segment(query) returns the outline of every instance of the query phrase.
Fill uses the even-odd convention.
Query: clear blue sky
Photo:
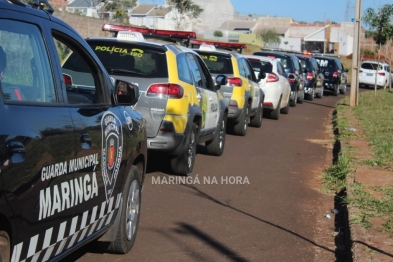
[[[255,14],[283,17],[290,17],[296,21],[302,21],[310,23],[317,21],[323,21],[330,20],[337,23],[345,21],[347,6],[347,0],[230,0],[234,8],[235,12],[246,15]],[[362,15],[366,9],[370,7],[376,10],[376,11],[385,4],[392,4],[393,0],[361,0],[362,4]],[[356,0],[350,0],[350,7],[348,10],[348,21],[354,18],[355,6]],[[165,0],[138,0],[141,2],[158,4],[163,5]],[[221,1],[219,0],[210,0],[213,1]]]

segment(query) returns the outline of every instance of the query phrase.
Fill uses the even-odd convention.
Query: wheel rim
[[[195,156],[194,155],[195,145],[194,147],[195,139],[195,132],[192,132],[190,138],[190,142],[188,146],[188,173],[192,173],[191,172],[193,161]]]
[[[137,226],[138,220],[140,201],[139,192],[139,188],[138,181],[134,180],[131,185],[129,193],[127,200],[127,211],[126,213],[127,217],[126,221],[126,225],[127,241],[131,241],[135,234]]]

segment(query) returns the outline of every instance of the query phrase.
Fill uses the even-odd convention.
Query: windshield
[[[231,58],[227,56],[216,54],[202,52],[198,52],[204,61],[211,73],[216,74],[233,74],[233,69],[232,65]]]
[[[125,75],[133,74],[138,77],[153,77],[168,78],[168,72],[166,54],[160,51],[144,46],[136,46],[131,43],[105,42],[90,41],[88,42],[106,69],[110,74]]]

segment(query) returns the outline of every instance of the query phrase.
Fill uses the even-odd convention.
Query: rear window
[[[336,70],[338,69],[336,64],[334,60],[331,59],[317,58],[316,59],[318,63],[321,68],[326,69]]]
[[[232,64],[231,57],[228,56],[211,53],[199,52],[198,50],[198,53],[204,61],[208,68],[211,73],[216,74],[233,74],[233,68]]]
[[[254,55],[258,55],[267,57],[272,58],[277,58],[281,63],[285,70],[285,72],[289,73],[294,72],[294,69],[293,64],[290,57],[284,55],[272,53],[256,52],[255,51]]]
[[[377,64],[375,63],[364,62],[366,63],[362,63],[361,67],[364,69],[375,70],[377,69]],[[380,70],[380,67],[379,68]]]
[[[273,65],[268,61],[264,61],[252,59],[248,59],[252,66],[254,70],[254,71],[259,72],[271,73],[273,68]]]
[[[134,74],[138,77],[153,77],[168,78],[168,73],[167,60],[164,52],[150,48],[146,46],[136,46],[132,44],[119,43],[97,42],[89,41],[88,43],[101,61],[105,68],[111,74],[124,75]]]

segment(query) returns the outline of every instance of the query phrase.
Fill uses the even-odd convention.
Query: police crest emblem
[[[102,135],[102,171],[103,181],[105,186],[106,198],[108,202],[113,192],[120,166],[122,157],[123,139],[122,125],[120,120],[111,112],[106,112],[103,116],[101,121]]]

